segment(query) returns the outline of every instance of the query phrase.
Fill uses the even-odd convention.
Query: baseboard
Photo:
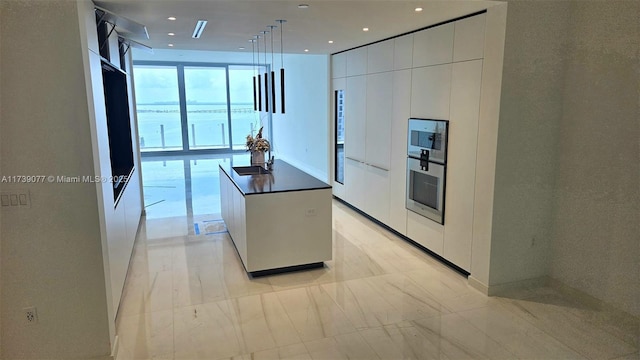
[[[117,356],[119,348],[119,339],[118,335],[115,335],[113,346],[112,345],[111,359],[117,359]]]
[[[489,296],[489,290],[488,286],[483,283],[471,275],[469,275],[468,279],[468,283],[470,286],[484,294],[484,295]]]
[[[494,285],[487,285],[471,275],[469,275],[468,280],[469,285],[487,296],[498,296],[518,290],[535,288],[545,286],[549,284],[549,278],[545,276],[535,278],[512,282]]]

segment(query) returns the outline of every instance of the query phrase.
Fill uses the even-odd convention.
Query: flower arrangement
[[[270,148],[270,144],[268,140],[262,137],[263,128],[261,127],[255,138],[251,134],[247,135],[246,139],[246,143],[247,151],[252,151],[267,152]]]

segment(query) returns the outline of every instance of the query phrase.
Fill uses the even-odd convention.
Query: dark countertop
[[[219,166],[231,179],[239,190],[245,195],[250,195],[282,192],[299,191],[331,188],[331,186],[306,173],[282,160],[275,160],[270,174],[256,175],[238,175],[232,168],[230,163],[221,163]],[[232,166],[247,166],[250,164],[242,163],[234,164]]]

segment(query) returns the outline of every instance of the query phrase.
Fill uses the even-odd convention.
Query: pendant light
[[[283,59],[283,24],[287,22],[286,20],[281,19],[275,21],[280,24],[280,30],[281,40],[280,44],[281,60],[280,79],[281,83],[281,113],[284,114],[285,112],[285,73]]]
[[[255,39],[251,39],[248,41],[252,43],[252,56],[253,76],[253,80],[252,85],[253,83],[253,97],[254,111],[257,111],[257,95],[256,82],[257,80],[256,75],[255,54],[255,44],[256,40]]]
[[[271,76],[270,81],[271,79],[271,95],[272,113],[276,114],[276,94],[275,85],[274,56],[273,33],[274,29],[278,27],[274,25],[269,25],[268,28],[270,28],[271,45],[271,70],[270,72]]]
[[[264,41],[264,51],[265,49],[264,58],[264,62],[265,70],[264,77],[265,81],[264,81],[265,103],[265,111],[269,113],[269,89],[268,82],[267,61],[267,49],[266,34],[270,32],[268,31],[260,31],[263,35]]]
[[[258,68],[257,66],[258,71],[257,80],[257,87],[258,107],[258,111],[262,111],[262,105],[261,84],[260,63],[260,57],[259,42],[260,36],[256,35],[257,52]]]

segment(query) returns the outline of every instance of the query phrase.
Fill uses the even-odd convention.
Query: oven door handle
[[[425,149],[422,149],[420,155],[420,165],[421,169],[425,171],[429,171],[429,150]]]

